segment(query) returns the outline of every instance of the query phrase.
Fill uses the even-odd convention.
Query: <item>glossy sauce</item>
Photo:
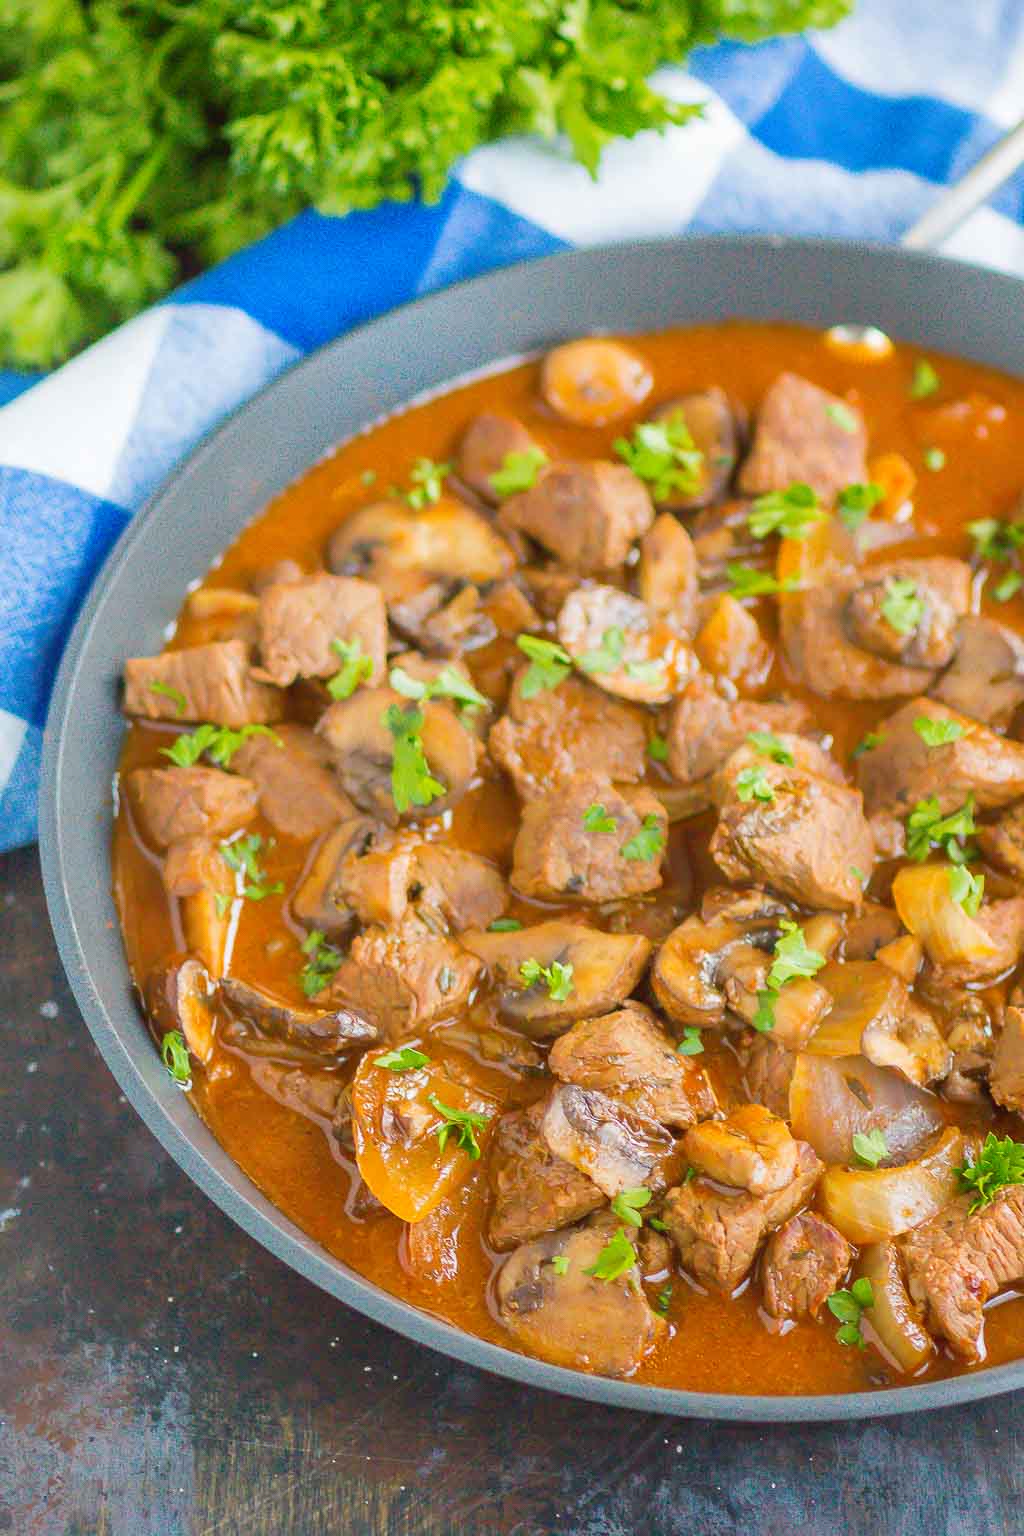
[[[938,400],[910,401],[909,382],[917,353],[901,348],[882,361],[862,361],[832,349],[818,332],[740,323],[633,338],[655,374],[655,392],[633,419],[644,419],[660,401],[716,383],[752,411],[780,370],[797,372],[860,406],[869,429],[870,453],[901,452],[918,473],[913,515],[923,538],[899,545],[899,555],[968,552],[963,525],[974,518],[1007,516],[1021,488],[1020,440],[1024,422],[1024,383],[954,359],[932,358],[943,382]],[[326,1249],[374,1282],[463,1329],[509,1348],[516,1347],[487,1304],[493,1259],[483,1235],[488,1201],[469,1199],[454,1236],[457,1272],[423,1275],[409,1264],[403,1223],[388,1213],[363,1220],[351,1213],[359,1179],[324,1124],[283,1106],[260,1086],[261,1064],[218,1042],[207,1070],[197,1069],[192,1101],[219,1141],[271,1200]],[[414,458],[450,459],[460,432],[474,415],[489,408],[519,417],[553,457],[593,458],[611,454],[613,439],[630,431],[629,418],[605,429],[575,428],[555,420],[536,397],[537,367],[531,363],[483,378],[386,421],[343,446],[280,496],[237,540],[202,585],[246,589],[253,573],[288,557],[308,571],[321,566],[324,543],[346,514],[407,481]],[[677,1274],[669,1315],[670,1337],[640,1367],[634,1379],[651,1384],[718,1392],[787,1394],[866,1390],[903,1383],[874,1352],[841,1348],[829,1320],[796,1324],[780,1334],[760,1310],[756,1279],[735,1300],[705,1294]],[[114,883],[132,975],[137,982],[184,944],[161,880],[159,860],[136,839],[123,796],[114,835]],[[243,904],[229,969],[299,1004],[302,930],[288,916],[287,895]],[[518,807],[512,788],[494,770],[454,808],[450,833],[427,821],[420,829],[509,865]],[[703,884],[721,882],[705,851],[712,822],[705,816],[672,828],[665,892],[690,911]],[[841,763],[868,729],[899,705],[829,701],[808,694],[817,728],[831,734]],[[1024,1355],[1024,1299],[1009,1299],[987,1312],[988,1364]],[[127,729],[121,769],[160,763],[159,750],[180,732],[175,726],[137,722]],[[269,878],[292,890],[308,858],[308,847],[280,835],[262,860]],[[480,1082],[513,1107],[539,1095],[550,1079],[525,1079],[481,1063]],[[485,689],[507,674],[514,654],[506,641],[465,658]],[[739,1072],[729,1046],[710,1030],[703,1062],[725,1097]],[[227,636],[224,620],[198,620],[185,610],[170,643],[172,648]],[[1017,629],[1024,629],[1024,601],[984,605]],[[802,695],[777,664],[763,691]],[[527,921],[558,912],[514,898],[510,911]],[[930,1378],[964,1371],[940,1351],[923,1374]],[[924,467],[924,453],[933,447],[945,452],[945,467],[936,473]],[[757,604],[765,638],[774,641],[772,604]],[[444,1027],[431,1032],[431,1056],[444,1064]],[[259,816],[246,828],[270,839],[275,833]],[[652,787],[666,780],[653,764],[648,775]]]

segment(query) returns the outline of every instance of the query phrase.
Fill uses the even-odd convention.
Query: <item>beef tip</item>
[[[261,1033],[325,1054],[332,1055],[374,1044],[378,1037],[378,1030],[364,1017],[348,1009],[323,1010],[299,1008],[237,977],[225,976],[219,984],[219,999],[233,1016]]]
[[[996,1103],[1009,1110],[1024,1114],[1024,1010],[1015,1006],[1008,1006],[1005,1012],[1003,1027],[998,1039],[992,1059],[989,1080],[990,1092]]]
[[[320,572],[294,580],[273,584],[260,594],[259,643],[263,676],[280,687],[286,687],[298,677],[328,678],[337,673],[343,662],[337,644],[359,645],[361,655],[369,658],[372,669],[365,680],[371,687],[379,683],[384,671],[387,643],[387,621],[384,600],[379,587],[362,579]]]
[[[235,728],[246,724],[275,722],[283,714],[283,694],[277,689],[252,677],[248,647],[240,638],[165,652],[158,656],[127,659],[124,668],[124,710],[128,715],[179,722],[205,722]]]
[[[674,702],[667,730],[670,771],[679,783],[689,785],[705,779],[719,768],[733,751],[744,743],[752,731],[799,732],[811,726],[811,715],[806,705],[796,700],[776,703],[727,698],[718,692],[712,680],[700,673]]]
[[[807,1143],[798,1142],[798,1166],[795,1178],[781,1190],[762,1195],[727,1190],[699,1176],[668,1192],[661,1214],[677,1247],[683,1267],[704,1286],[730,1295],[750,1271],[765,1238],[798,1212],[810,1199],[823,1166]]]
[[[936,797],[943,816],[960,807],[971,793],[977,806],[983,809],[1003,807],[1024,794],[1024,745],[996,735],[983,725],[929,698],[917,697],[906,704],[881,724],[879,743],[857,759],[857,778],[880,850],[898,856],[904,850],[904,821],[918,801]],[[954,740],[938,746],[928,746],[915,729],[915,720],[922,718],[952,722],[964,733]]]
[[[334,1069],[317,1070],[308,1066],[288,1065],[266,1059],[253,1059],[250,1064],[253,1079],[256,1085],[285,1107],[320,1122],[325,1128],[333,1126],[343,1088],[342,1080]]]
[[[472,419],[461,438],[455,454],[455,471],[461,481],[484,500],[493,504],[501,499],[492,482],[492,477],[501,471],[509,454],[529,454],[538,452],[538,446],[525,426],[514,418],[496,412],[483,412]]]
[[[503,1252],[522,1243],[580,1220],[606,1203],[604,1194],[587,1175],[551,1151],[539,1130],[545,1107],[543,1101],[526,1109],[503,1114],[497,1123],[489,1161],[489,1176],[494,1197],[487,1235],[493,1248]]]
[[[658,409],[652,419],[657,422],[682,421],[702,457],[695,490],[687,492],[677,490],[660,499],[660,504],[677,509],[696,509],[721,500],[726,493],[737,461],[739,446],[739,431],[736,413],[724,391],[716,386],[673,399]]]
[[[762,1263],[762,1279],[764,1306],[767,1313],[776,1319],[816,1317],[828,1297],[837,1290],[852,1261],[853,1251],[845,1239],[832,1225],[812,1211],[805,1211],[788,1220],[768,1241]]]
[[[643,787],[625,793],[614,788],[608,779],[595,771],[575,774],[544,796],[526,803],[515,843],[511,885],[522,894],[540,900],[575,900],[591,903],[607,902],[655,890],[662,884],[661,867],[668,826],[666,813],[654,793]],[[638,851],[634,841],[643,833],[649,834],[650,851],[645,843]]]
[[[772,383],[758,410],[752,447],[740,470],[739,489],[751,495],[784,490],[795,481],[809,484],[827,504],[832,502],[843,487],[868,480],[866,461],[867,432],[859,412],[849,404],[799,376],[785,371]]]
[[[641,539],[638,578],[639,595],[649,612],[670,624],[677,634],[690,636],[696,625],[698,597],[698,575],[696,554],[691,538],[676,517],[670,513],[661,513]]]
[[[415,852],[414,881],[418,900],[440,912],[450,928],[457,932],[472,928],[485,928],[507,910],[508,894],[500,873],[490,861],[477,854],[456,848],[447,848],[434,844],[421,844]]]
[[[743,1056],[744,1072],[744,1085],[749,1099],[783,1119],[790,1119],[789,1092],[795,1064],[796,1053],[760,1035],[750,1043]]]
[[[423,843],[405,833],[392,837],[386,834],[349,848],[338,866],[335,887],[339,904],[351,909],[363,923],[397,924],[413,902],[418,904],[424,917],[427,909],[439,916],[455,932],[469,927],[486,927],[505,910],[508,900],[504,883],[495,866],[481,856],[459,849]]]
[[[191,767],[137,768],[125,775],[123,782],[135,820],[148,844],[162,850],[177,841],[197,837],[216,838],[237,830],[251,820],[257,809],[257,786],[247,777],[197,765]]]
[[[610,1199],[626,1190],[658,1182],[658,1165],[672,1151],[672,1137],[659,1123],[594,1089],[586,1089],[572,1083],[556,1085],[548,1098],[540,1125],[541,1135],[552,1152],[585,1173]]]
[[[730,767],[741,754],[737,752],[722,771],[722,779],[732,784],[720,804],[720,818],[710,841],[710,854],[728,879],[761,882],[806,905],[833,910],[856,910],[862,902],[861,876],[854,872],[871,870],[876,851],[859,792],[814,773],[764,760],[759,767],[762,785],[770,790],[772,799],[741,798],[746,791],[741,778],[731,776]]]
[[[646,486],[625,465],[596,461],[556,463],[541,471],[534,486],[509,498],[502,506],[498,518],[509,529],[529,535],[564,564],[584,575],[612,571],[622,566],[635,540],[648,530],[655,514]]]
[[[252,736],[244,742],[232,758],[232,767],[253,781],[259,792],[260,810],[276,832],[307,841],[354,814],[354,807],[339,788],[330,767],[332,757],[326,742],[307,727],[286,723],[275,731],[274,737]]]
[[[982,1359],[983,1306],[1002,1288],[1024,1280],[1024,1185],[1001,1189],[988,1206],[971,1214],[972,1194],[959,1196],[936,1215],[900,1240],[910,1296],[925,1312],[924,1322],[930,1331],[944,1336],[955,1355],[973,1363]]]
[[[799,1145],[792,1137],[785,1121],[758,1104],[746,1104],[732,1111],[724,1121],[707,1120],[687,1130],[683,1138],[683,1149],[691,1165],[720,1183],[758,1195],[773,1193],[787,1186],[798,1175]]]
[[[846,781],[842,770],[834,758],[815,741],[797,734],[783,731],[773,733],[778,743],[792,759],[791,763],[777,764],[795,773],[827,780],[840,786],[846,787]],[[734,785],[741,774],[765,768],[774,761],[771,752],[766,753],[757,744],[746,738],[727,758],[718,773],[713,776],[709,787],[713,801],[720,804],[730,798]]]
[[[1024,801],[1013,806],[993,822],[978,829],[977,841],[987,860],[1019,881],[1024,881]]]
[[[327,996],[329,1003],[349,1006],[377,1025],[382,1038],[395,1043],[443,1018],[455,1016],[462,1011],[480,972],[480,961],[449,939],[434,933],[410,911],[395,928],[370,926],[353,941],[349,953],[336,973]]]
[[[558,638],[567,652],[601,689],[623,698],[650,705],[668,702],[697,670],[695,655],[667,621],[652,613],[642,601],[612,586],[593,585],[577,588],[567,599],[558,617]],[[615,635],[619,642],[617,654],[608,649],[608,637]]]
[[[684,1129],[716,1112],[717,1100],[706,1073],[692,1058],[680,1056],[650,1010],[634,1002],[626,1008],[604,1016],[580,1021],[552,1045],[548,1060],[549,1069],[562,1081],[598,1090],[661,1124]]]
[[[902,568],[893,566],[889,575],[867,580],[851,594],[846,606],[845,621],[850,640],[860,648],[902,665],[935,669],[947,666],[955,654],[959,620],[963,609],[959,609],[933,585],[916,581]],[[908,595],[921,603],[920,617],[907,629],[903,616],[899,614],[899,627],[893,624],[889,615],[893,608],[893,598],[905,590],[908,582],[913,590]],[[907,562],[916,569],[925,562]]]
[[[641,712],[612,698],[588,683],[569,676],[556,689],[542,691],[527,700],[522,697],[518,681],[511,691],[507,714],[490,730],[489,753],[513,780],[521,800],[528,801],[547,792],[572,775],[600,764],[612,781],[635,783],[645,772],[646,732]]]
[[[970,614],[960,622],[956,653],[951,664],[931,689],[931,696],[950,708],[996,729],[1006,729],[1019,705],[1024,701],[1024,641],[1012,630],[992,619]]]
[[[527,1352],[553,1364],[613,1377],[630,1376],[666,1333],[668,1325],[647,1304],[636,1265],[614,1280],[600,1280],[592,1272],[615,1229],[605,1218],[596,1218],[594,1223],[542,1237],[515,1250],[498,1273],[496,1288],[499,1318]]]

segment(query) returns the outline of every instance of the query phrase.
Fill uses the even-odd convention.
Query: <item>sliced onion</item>
[[[922,942],[930,960],[937,965],[985,960],[997,954],[997,946],[983,927],[954,900],[949,883],[949,866],[936,863],[902,868],[893,880],[892,895],[894,904],[905,927]]]
[[[818,1192],[823,1212],[849,1241],[857,1244],[879,1242],[906,1232],[932,1217],[955,1197],[958,1191],[957,1167],[964,1161],[963,1137],[957,1128],[947,1127],[928,1151],[917,1161],[894,1167],[856,1170],[833,1166],[826,1170]]]
[[[887,1241],[870,1244],[863,1248],[856,1269],[856,1277],[870,1280],[874,1299],[871,1308],[865,1311],[862,1322],[867,1335],[899,1369],[908,1374],[917,1371],[934,1350],[933,1340],[922,1326],[904,1285],[895,1243]]]
[[[876,961],[850,961],[827,964],[817,975],[816,980],[832,998],[832,1009],[805,1047],[812,1054],[836,1057],[852,1056],[861,1053],[861,1042],[865,1031],[873,1027],[894,1028],[901,1017],[906,1003],[907,988],[892,969]]]
[[[789,1116],[795,1137],[807,1141],[826,1163],[847,1163],[852,1159],[852,1135],[880,1129],[884,1134],[890,1159],[909,1159],[928,1138],[943,1128],[944,1119],[937,1098],[898,1074],[875,1066],[860,1056],[835,1058],[803,1052],[796,1057],[789,1093]]]

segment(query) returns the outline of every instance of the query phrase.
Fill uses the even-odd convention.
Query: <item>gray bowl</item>
[[[265,503],[341,440],[419,394],[485,366],[590,330],[638,331],[738,317],[783,320],[824,328],[839,320],[872,323],[901,338],[1024,375],[1023,285],[1011,278],[925,254],[864,245],[771,238],[724,237],[646,242],[556,256],[498,271],[407,306],[331,343],[283,376],[207,438],[134,519],[110,555],[79,617],[59,670],[45,736],[40,821],[45,890],[61,956],[86,1023],[123,1092],[176,1162],[227,1214],[280,1259],[339,1299],[389,1327],[465,1362],[532,1385],[599,1402],[676,1415],[739,1421],[850,1419],[944,1407],[1024,1387],[1024,1361],[918,1386],[854,1395],[776,1397],[705,1394],[596,1378],[542,1363],[470,1336],[377,1288],[324,1251],[264,1198],[207,1131],[161,1065],[134,1007],[110,887],[111,783],[122,738],[117,685],[125,656],[156,651],[190,581],[199,577]]]

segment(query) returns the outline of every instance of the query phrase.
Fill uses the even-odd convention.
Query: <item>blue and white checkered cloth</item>
[[[301,356],[359,322],[433,289],[500,265],[564,248],[677,232],[761,231],[894,240],[1024,112],[1024,0],[861,0],[853,17],[831,32],[748,48],[726,45],[694,54],[687,69],[660,70],[655,82],[667,95],[708,104],[701,122],[611,147],[597,182],[550,147],[526,138],[479,149],[462,163],[438,207],[391,206],[334,220],[309,213],[184,288],[32,388],[0,373],[0,400],[24,388],[0,413],[0,850],[34,839],[41,740],[50,687],[69,627],[98,568],[135,509],[210,427]],[[1024,275],[1024,176],[1018,176],[968,221],[947,248],[953,253]]]

